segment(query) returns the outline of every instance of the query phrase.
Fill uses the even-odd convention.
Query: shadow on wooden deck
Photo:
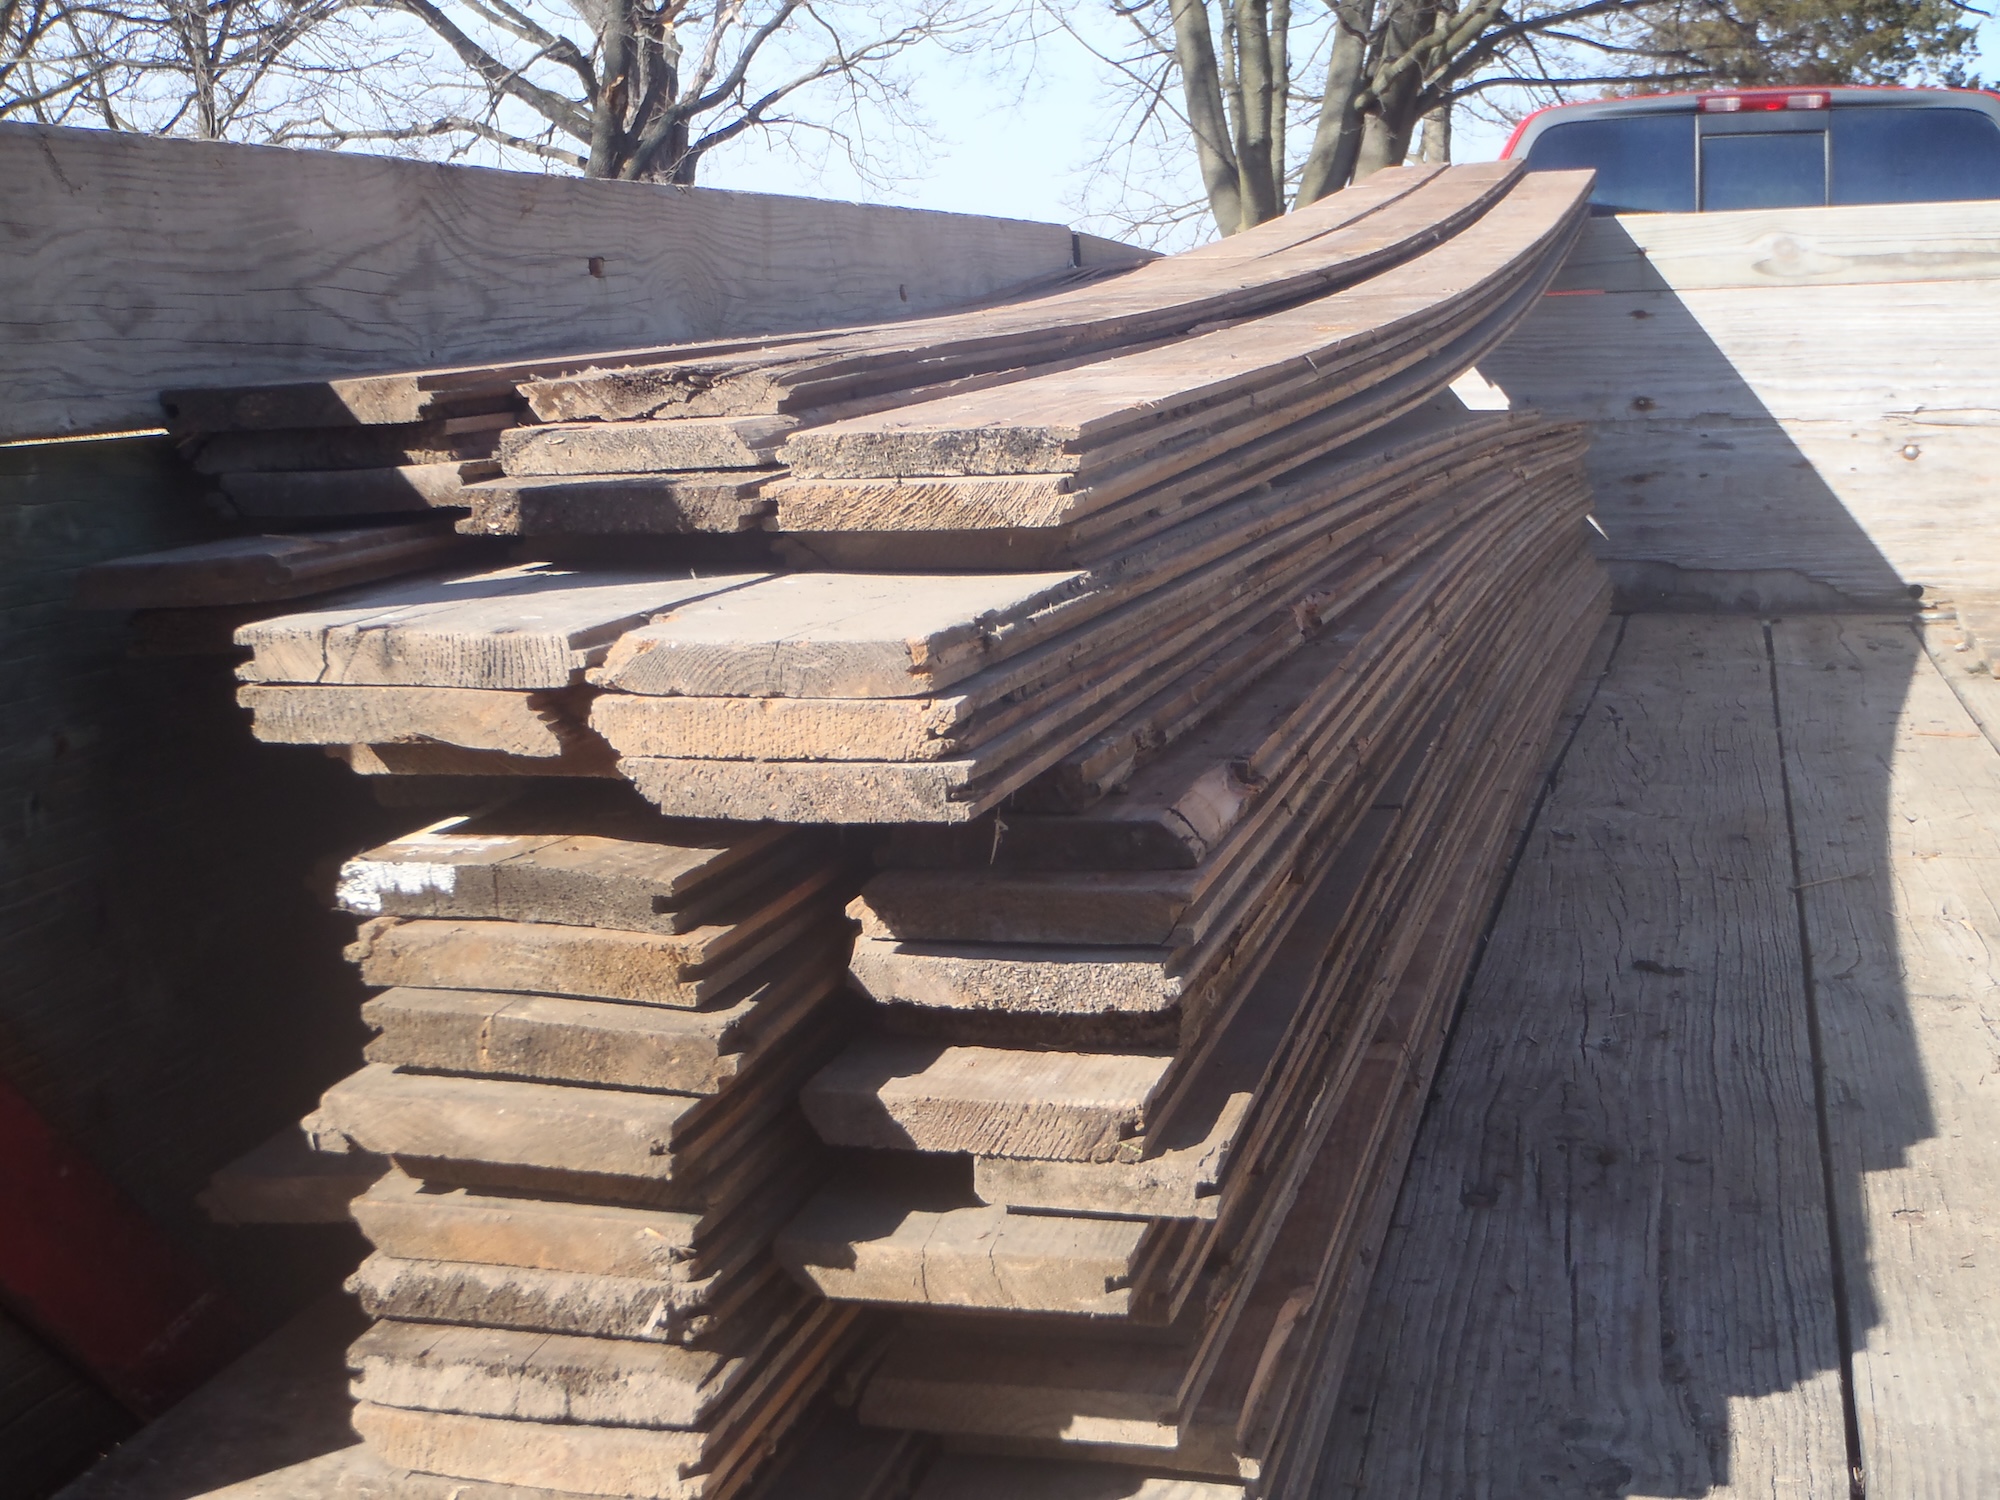
[[[1987,1211],[2000,1124],[1995,949],[2000,940],[2000,866],[1989,854],[2000,805],[2000,759],[1958,694],[2000,693],[1990,678],[1971,679],[1905,618],[1632,615],[1531,830],[1440,1074],[1338,1406],[1316,1497],[1851,1496],[2000,1494],[1995,1345],[2000,1268]]]

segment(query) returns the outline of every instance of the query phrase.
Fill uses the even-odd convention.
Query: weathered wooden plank
[[[399,1157],[461,1161],[666,1180],[688,1174],[688,1162],[675,1148],[685,1119],[703,1102],[695,1097],[603,1089],[579,1089],[530,1082],[407,1074],[373,1063],[327,1090],[308,1125],[313,1134],[343,1136],[361,1149]]]
[[[538,563],[493,572],[375,590],[336,607],[285,615],[242,628],[236,639],[256,655],[238,674],[246,681],[535,689],[566,687],[619,637],[658,612],[754,583],[763,575],[735,574],[665,578],[567,571]]]
[[[1423,168],[1400,170],[1266,226],[1230,252],[1211,252],[1201,259],[1231,261],[1218,276],[1205,264],[1190,273],[1172,260],[1157,262],[1108,287],[1087,287],[981,313],[863,335],[839,335],[774,351],[718,351],[711,357],[663,349],[653,361],[634,360],[523,383],[530,407],[545,421],[773,412],[827,405],[936,380],[980,375],[1177,334],[1219,317],[1251,314],[1322,287],[1360,278],[1442,239],[1478,216],[1509,183],[1510,168],[1489,166],[1442,173]]]
[[[622,634],[594,676],[599,685],[633,693],[830,698],[908,696],[947,685],[977,671],[993,653],[996,627],[1029,618],[1078,592],[1087,575],[1075,572],[932,577],[806,573],[784,575],[656,609],[654,621]]]
[[[1805,285],[1858,285],[1931,281],[1957,282],[2000,279],[2000,255],[1992,248],[2000,219],[1993,203],[1952,202],[1796,208],[1709,214],[1652,214],[1594,218],[1580,237],[1555,288],[1564,291],[1648,291],[1670,286],[1681,291],[1735,288],[1774,290]]]
[[[603,814],[555,805],[506,808],[474,817],[455,816],[358,855],[342,867],[338,898],[343,908],[356,914],[497,919],[676,933],[714,919],[717,901],[740,896],[742,883],[773,884],[780,878],[771,863],[782,856],[790,835],[777,827],[676,823],[639,813]],[[791,863],[810,865],[810,853],[795,851]]]
[[[707,1446],[698,1434],[681,1431],[526,1422],[364,1405],[356,1407],[354,1424],[373,1449],[393,1463],[454,1476],[597,1495],[641,1497],[645,1500],[696,1500],[708,1489],[698,1472]]]
[[[1170,949],[1080,947],[1056,948],[1025,944],[997,950],[991,946],[911,943],[865,938],[856,941],[850,970],[863,989],[883,1004],[920,1006],[929,1009],[1056,1016],[1146,1015],[1167,1011],[1180,1001],[1184,986],[1169,970]]]
[[[1505,850],[1504,838],[1540,765],[1543,737],[1590,634],[1544,663],[1534,656],[1533,691],[1480,693],[1466,737],[1489,734],[1505,749],[1473,775],[1447,762],[1437,769],[1430,819],[1416,817],[1410,837],[1439,853],[1430,874],[1364,881],[1394,887],[1389,906],[1399,917],[1378,970],[1363,969],[1353,990],[1331,985],[1340,1007],[1319,1022],[1334,1027],[1351,1016],[1359,1064],[1310,1065],[1311,1048],[1297,1043],[1288,1052],[1308,1059],[1310,1106],[1263,1123],[1258,1151],[1238,1172],[1254,1184],[1225,1215],[1240,1227],[1208,1247],[1204,1257],[1221,1271],[1206,1287],[1203,1322],[1158,1343],[1111,1331],[1042,1339],[1009,1358],[1007,1332],[932,1328],[900,1361],[895,1354],[865,1398],[876,1421],[913,1420],[945,1432],[1058,1444],[1117,1441],[1108,1421],[1123,1422],[1123,1441],[1171,1449],[1171,1467],[1199,1469],[1221,1458],[1256,1475],[1268,1443],[1253,1431],[1252,1394],[1284,1389],[1300,1366],[1289,1343],[1296,1320],[1339,1293],[1361,1237],[1354,1233],[1386,1199],[1400,1164],[1399,1131],[1414,1125],[1430,1057],[1404,1057],[1396,1037],[1411,1030],[1441,1036],[1436,1013],[1454,995]],[[1312,947],[1372,946],[1317,914],[1305,921],[1308,969]],[[1228,1349],[1238,1354],[1219,1388],[1211,1372]],[[1372,985],[1397,991],[1385,1008],[1367,994]],[[1012,1386],[1039,1386],[1031,1398]]]
[[[697,1013],[659,1006],[453,989],[390,989],[363,1004],[362,1018],[380,1032],[365,1053],[371,1062],[476,1076],[507,1077],[705,1095],[727,1088],[766,1049],[803,1022],[811,1008],[827,998],[840,982],[839,948],[829,942],[816,950],[802,946],[785,955],[786,967],[731,1006]]]
[[[1151,1228],[1143,1221],[1009,1214],[1002,1209],[948,1201],[954,1195],[926,1189],[912,1169],[905,1168],[879,1183],[852,1173],[837,1179],[780,1233],[774,1249],[780,1263],[804,1284],[833,1299],[1021,1312],[1115,1315],[1131,1310],[1132,1283]]]
[[[239,688],[238,702],[252,713],[252,733],[267,743],[330,745],[432,743],[533,758],[556,758],[594,737],[584,724],[587,707],[572,694],[485,688],[250,683]]]
[[[859,1040],[812,1079],[801,1093],[801,1106],[821,1138],[834,1145],[914,1150],[987,1151],[991,1154],[1104,1160],[1144,1125],[1146,1105],[1173,1060],[1169,1056],[1004,1051],[879,1037]]]
[[[349,953],[369,984],[520,992],[696,1009],[734,995],[734,989],[777,951],[831,925],[831,910],[814,908],[808,884],[775,901],[768,920],[699,928],[683,933],[639,933],[547,923],[380,917],[365,923]],[[822,871],[816,888],[825,890],[832,872]],[[822,943],[805,950],[817,954],[829,951]]]
[[[499,478],[466,485],[464,495],[471,512],[458,527],[467,535],[677,535],[689,533],[734,533],[749,530],[772,508],[760,495],[770,476],[756,470],[665,474],[607,474],[584,477]]]
[[[1066,227],[973,216],[429,164],[386,157],[177,140],[8,122],[0,143],[7,238],[18,246],[1,299],[13,348],[34,353],[13,364],[0,438],[158,426],[162,387],[316,379],[373,370],[503,359],[932,313],[1071,266],[1074,247]]]
[[[795,418],[761,416],[602,423],[551,424],[517,427],[501,435],[499,457],[509,477],[654,473],[658,472],[754,469],[771,465],[778,447],[798,424]]]
[[[442,564],[466,548],[443,521],[351,528],[307,534],[242,537],[112,560],[84,569],[77,578],[76,605],[88,609],[164,609],[272,602],[375,581]]]
[[[1065,695],[1058,675],[1048,690],[1001,709],[999,729],[951,758],[907,762],[738,760],[628,756],[620,770],[664,810],[678,816],[763,817],[804,822],[966,822],[1134,713],[1143,720],[1161,683],[1148,669],[1201,670],[1218,637],[1228,639],[1251,622],[1283,630],[1287,608],[1335,616],[1358,603],[1433,542],[1459,529],[1459,551],[1478,528],[1491,527],[1513,548],[1531,547],[1583,500],[1575,484],[1553,479],[1549,495],[1491,478],[1441,499],[1368,541],[1366,521],[1354,519],[1353,530],[1299,539],[1299,546],[1260,559],[1253,572],[1233,577],[1227,560],[1074,628],[1037,649],[1053,658],[1046,670],[1090,665],[1084,686]],[[1035,649],[992,668],[995,684],[1040,677]],[[736,647],[736,657],[755,663],[758,654]]]
[[[198,472],[208,474],[393,468],[494,458],[502,431],[518,422],[515,411],[497,411],[401,425],[318,427],[209,433],[183,439],[180,446]]]
[[[1159,349],[1115,357],[1084,369],[802,430],[781,451],[781,459],[801,475],[864,476],[1064,472],[1159,448],[1223,417],[1226,403],[1300,373],[1321,381],[1359,358],[1374,361],[1378,379],[1395,372],[1376,347],[1433,319],[1448,305],[1464,311],[1547,255],[1567,247],[1585,184],[1580,177],[1546,172],[1524,176],[1465,233],[1350,290]]]
[[[379,1323],[354,1346],[349,1359],[357,1374],[353,1394],[378,1405],[547,1423],[706,1431],[727,1440],[732,1423],[740,1426],[744,1408],[772,1386],[772,1375],[798,1363],[802,1352],[825,1350],[829,1333],[853,1321],[852,1310],[832,1308],[773,1285],[767,1307],[745,1310],[745,1327],[726,1349],[699,1350],[639,1341],[409,1323]]]
[[[1782,781],[1761,627],[1752,619],[1636,617],[1567,759],[1511,887],[1441,1077],[1338,1407],[1322,1481],[1360,1496],[1444,1493],[1503,1496],[1561,1488],[1657,1493],[1848,1495],[1832,1285],[1812,1101],[1811,1053],[1790,886]]]
[[[689,1429],[702,1425],[748,1370],[747,1355],[644,1342],[400,1322],[375,1324],[349,1351],[355,1398],[375,1404],[547,1422],[605,1423],[618,1426]]]
[[[352,1206],[354,1220],[377,1249],[397,1260],[476,1262],[626,1279],[697,1280],[698,1239],[705,1224],[701,1213],[490,1194],[425,1182],[395,1169],[380,1177]]]
[[[1772,629],[1779,706],[1796,832],[1797,874],[1825,1075],[1827,1137],[1843,1267],[1863,1479],[1870,1493],[1932,1497],[1973,1496],[2000,1481],[2000,1385],[1992,1358],[2000,1297],[1989,1186],[2000,1178],[2000,1101],[1994,1101],[1996,934],[2000,934],[2000,862],[1994,858],[1992,809],[2000,804],[2000,757],[1931,662],[1907,620],[1826,617],[1778,621]]]
[[[356,1428],[392,1463],[492,1482],[652,1500],[694,1500],[730,1493],[824,1383],[853,1327],[852,1310],[822,1309],[808,1319],[780,1354],[745,1379],[729,1409],[707,1432],[600,1425],[535,1422],[403,1410],[364,1403],[356,1411]]]
[[[438,743],[408,743],[337,745],[324,747],[327,754],[344,762],[357,776],[465,776],[519,778],[571,777],[608,779],[617,777],[617,759],[607,746],[589,735],[563,745],[561,753],[553,757],[517,756],[501,751],[469,749]]]
[[[480,1262],[405,1261],[377,1252],[366,1259],[344,1284],[371,1317],[655,1343],[705,1342],[714,1338],[725,1321],[715,1287],[708,1282],[582,1275]]]

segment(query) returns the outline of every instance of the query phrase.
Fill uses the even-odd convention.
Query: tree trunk
[[[1368,34],[1373,22],[1374,0],[1347,0],[1335,6],[1337,29],[1330,57],[1326,87],[1311,147],[1294,198],[1294,207],[1302,207],[1345,186],[1353,174],[1360,143],[1362,121],[1353,104],[1364,78]]]
[[[1272,149],[1272,113],[1276,101],[1266,0],[1233,0],[1237,52],[1238,102],[1236,148],[1240,196],[1240,228],[1248,228],[1276,217],[1281,210]]]
[[[591,114],[591,139],[585,175],[594,178],[616,178],[622,175],[631,142],[624,126],[630,95],[630,73],[634,63],[629,0],[615,0],[607,9],[600,35],[599,83]]]
[[[1289,37],[1291,14],[1291,0],[1270,0],[1271,28],[1270,56],[1275,85],[1270,130],[1276,212],[1285,212],[1285,176],[1287,164],[1287,119],[1291,88]]]
[[[1385,168],[1401,165],[1406,160],[1417,125],[1422,80],[1416,66],[1399,66],[1420,44],[1428,28],[1432,8],[1421,0],[1394,0],[1374,60],[1374,77],[1394,73],[1375,87],[1376,98],[1367,115],[1353,176],[1357,181]]]
[[[1244,227],[1239,173],[1230,142],[1231,134],[1223,103],[1222,88],[1205,0],[1171,0],[1177,59],[1204,185],[1219,232],[1227,237]]]
[[[1446,102],[1423,117],[1419,151],[1420,160],[1428,164],[1449,165],[1451,161],[1452,106]]]

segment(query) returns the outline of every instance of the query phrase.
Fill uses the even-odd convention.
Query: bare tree
[[[211,139],[274,140],[324,116],[330,106],[372,96],[375,79],[408,59],[396,40],[363,19],[347,0],[0,0],[0,117]]]
[[[567,10],[541,0],[390,0],[390,7],[419,21],[461,69],[456,81],[439,84],[457,106],[428,118],[375,129],[328,128],[319,137],[337,143],[358,140],[486,142],[598,177],[692,183],[706,154],[749,131],[820,132],[852,144],[874,113],[900,119],[910,85],[894,64],[923,43],[954,46],[976,30],[982,18],[961,0],[616,0],[574,0]]]
[[[1962,0],[1757,0],[1314,0],[1295,9],[1293,0],[1067,0],[1039,0],[1042,16],[1091,50],[1121,84],[1122,108],[1104,160],[1128,168],[1144,142],[1159,160],[1192,157],[1202,185],[1198,199],[1155,201],[1113,216],[1129,232],[1157,231],[1205,211],[1224,235],[1247,228],[1409,157],[1414,143],[1424,160],[1449,161],[1453,115],[1497,96],[1547,104],[1583,88],[1603,92],[1763,81],[1962,82],[1973,37]],[[1108,15],[1123,30],[1113,43],[1086,19]]]
[[[1126,29],[1122,48],[1096,41],[1061,0],[1044,0],[1062,30],[1085,43],[1122,83],[1126,101],[1114,150],[1124,151],[1146,130],[1191,144],[1204,191],[1200,202],[1153,210],[1156,221],[1204,208],[1224,235],[1252,226],[1408,157],[1421,124],[1425,159],[1448,161],[1453,108],[1487,91],[1534,85],[1556,88],[1684,84],[1709,75],[1702,64],[1662,37],[1623,25],[1658,0],[1605,0],[1509,5],[1502,0],[1325,0],[1295,12],[1292,0],[1109,0],[1110,10]]]
[[[971,0],[510,0],[0,0],[0,116],[146,132],[323,146],[369,145],[417,155],[514,154],[599,177],[691,183],[707,153],[750,132],[765,131],[792,143],[814,134],[846,147],[867,180],[884,181],[882,135],[911,125],[911,80],[899,65],[917,46],[965,47],[986,19]]]

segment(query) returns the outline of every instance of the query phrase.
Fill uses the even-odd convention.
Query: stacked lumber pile
[[[820,1156],[793,1105],[801,1084],[838,1043],[847,927],[839,909],[854,885],[834,845],[776,827],[673,826],[630,804],[629,797],[541,796],[426,828],[354,859],[342,873],[342,903],[365,920],[351,955],[377,993],[363,1011],[375,1033],[365,1068],[331,1088],[307,1125],[323,1149],[377,1153],[393,1166],[351,1209],[375,1250],[349,1283],[376,1323],[354,1348],[356,1425],[382,1459],[411,1469],[561,1491],[695,1500],[735,1493],[840,1362],[856,1331],[857,1313],[810,1297],[771,1264],[770,1241],[818,1177]]]
[[[243,515],[300,519],[379,515],[440,506],[469,509],[466,531],[519,536],[734,533],[776,518],[780,530],[815,532],[834,506],[833,531],[864,530],[851,488],[795,487],[780,502],[765,493],[793,464],[801,478],[874,477],[850,457],[872,418],[900,410],[921,421],[927,400],[951,405],[1027,379],[1029,407],[1073,371],[1123,378],[1122,360],[1164,353],[1163,379],[1194,365],[1223,368],[1252,347],[1299,366],[1341,333],[1305,311],[1288,327],[1263,320],[1365,286],[1374,304],[1354,312],[1381,319],[1395,346],[1378,351],[1367,373],[1379,406],[1403,403],[1441,357],[1463,369],[1521,309],[1506,305],[1522,285],[1496,244],[1522,190],[1515,167],[1399,168],[1241,237],[1111,277],[1074,272],[1048,293],[949,315],[860,328],[278,386],[166,392],[170,427]],[[1086,492],[1100,504],[1147,478],[1128,464],[1121,478],[1099,473]],[[1094,464],[1060,462],[1038,493],[1078,489]],[[1488,239],[1470,264],[1450,241],[1481,220]],[[797,432],[824,429],[844,461],[792,441]],[[1346,402],[1353,388],[1314,379],[1321,406]],[[1322,417],[1321,432],[1367,420],[1361,407]],[[1454,299],[1449,339],[1424,315]],[[987,487],[988,504],[1008,505],[1020,485]],[[903,520],[896,529],[936,530],[944,523]],[[1491,279],[1476,289],[1459,280],[1470,269]],[[1299,393],[1267,386],[1265,400]]]
[[[1564,697],[1609,606],[1606,588],[1578,536],[1575,489],[1540,496],[1561,525],[1518,551],[1476,531],[1489,556],[1451,579],[1435,559],[1281,668],[1131,778],[1126,796],[1081,813],[1010,816],[950,837],[905,829],[853,909],[863,922],[852,973],[878,1004],[871,1028],[805,1088],[804,1108],[825,1141],[862,1153],[784,1233],[783,1260],[830,1297],[905,1306],[912,1314],[860,1400],[863,1420],[1036,1452],[1071,1446],[1300,1494],[1332,1391],[1347,1335],[1455,999]],[[1412,595],[1431,618],[1391,621]]]
[[[322,607],[247,624],[235,637],[251,656],[238,670],[241,703],[251,711],[257,736],[272,743],[325,745],[363,774],[616,776],[615,753],[586,723],[592,690],[581,678],[623,634],[657,616],[760,581],[765,574],[580,572],[539,562],[494,570],[422,579],[338,597]]]
[[[243,626],[242,697],[261,739],[324,748],[367,775],[530,778],[538,793],[363,855],[345,886],[378,1040],[309,1124],[317,1142],[394,1162],[354,1209],[377,1249],[354,1283],[379,1326],[356,1348],[358,1423],[405,1500],[735,1494],[769,1453],[788,1484],[853,1434],[810,1403],[837,1371],[862,1423],[903,1438],[857,1445],[850,1500],[886,1495],[932,1438],[1009,1464],[939,1463],[919,1493],[962,1500],[1003,1469],[1031,1488],[1191,1475],[1189,1494],[1301,1494],[1446,1027],[1568,690],[1609,604],[1584,540],[1583,435],[1528,413],[1470,413],[1445,390],[1542,295],[1580,225],[1588,177],[1496,167],[1395,171],[1221,245],[1000,308],[819,335],[171,398],[182,429],[210,436],[378,432],[506,414],[485,470],[456,472],[460,531],[520,538],[513,563],[358,589]],[[580,560],[571,539],[651,536],[658,550]],[[703,550],[719,534],[766,550]]]

